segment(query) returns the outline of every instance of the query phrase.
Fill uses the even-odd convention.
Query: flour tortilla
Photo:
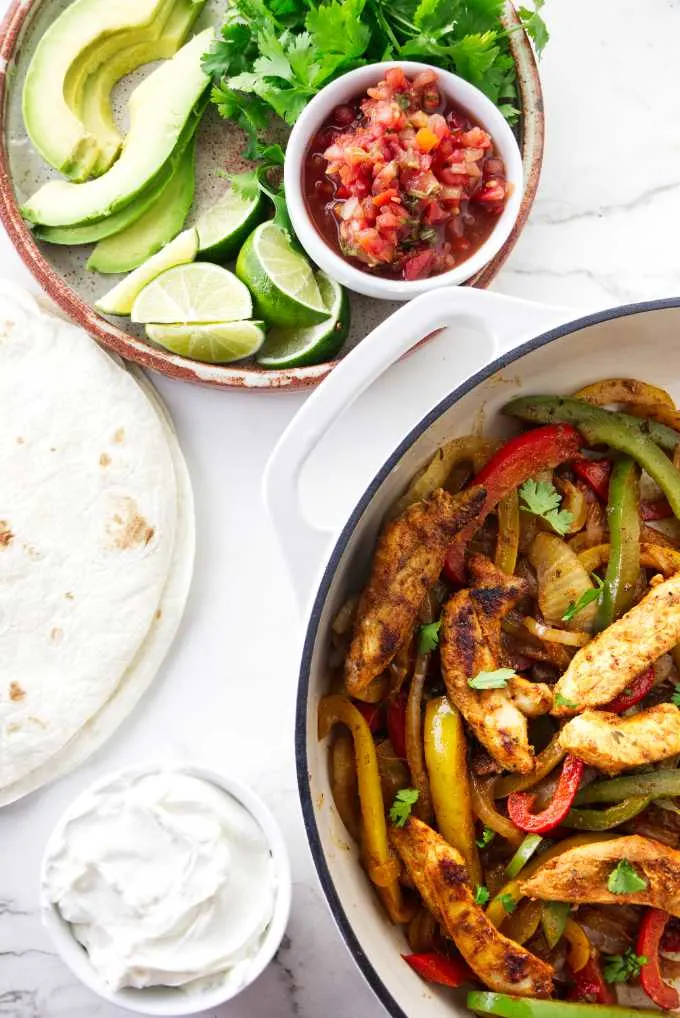
[[[0,804],[9,803],[78,764],[112,734],[151,682],[177,629],[187,595],[193,560],[194,525],[190,484],[179,446],[165,415],[135,378],[75,327],[43,312],[28,294],[0,282],[0,450],[4,481],[0,488],[0,602],[0,653],[5,666],[0,684]]]

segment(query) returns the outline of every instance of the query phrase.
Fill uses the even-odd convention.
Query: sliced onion
[[[536,619],[529,617],[525,617],[523,621],[524,626],[535,636],[540,639],[561,644],[567,646],[581,647],[586,645],[591,639],[590,634],[582,632],[572,632],[553,628],[540,623]]]
[[[538,586],[538,603],[543,618],[549,623],[561,623],[571,605],[577,603],[584,594],[594,589],[589,573],[571,547],[555,534],[541,532],[536,535],[529,552],[529,561],[536,571]],[[577,613],[568,624],[570,630],[578,632],[588,632],[594,625],[598,604],[594,601]],[[567,639],[553,640],[573,646],[581,646],[580,642]]]

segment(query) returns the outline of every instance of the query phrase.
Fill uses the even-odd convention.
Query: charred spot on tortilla
[[[0,520],[0,548],[9,546],[14,538],[14,535],[10,528],[6,520]]]
[[[157,609],[155,617],[158,621],[162,616],[162,611],[159,607],[159,609]]]
[[[12,681],[9,686],[9,699],[14,702],[17,702],[25,698],[25,692],[17,682]]]
[[[19,436],[17,436],[16,441],[17,444],[21,444],[20,445],[25,443],[25,439],[23,437]]]
[[[106,453],[104,452],[100,454],[99,461],[100,466],[107,467],[111,462],[111,457]]]
[[[122,426],[115,431],[113,436],[113,440],[115,444],[120,444],[124,441],[125,435],[125,430]]]
[[[57,643],[61,642],[63,635],[63,630],[58,627],[53,627],[51,631],[50,636],[52,642]]]
[[[107,525],[106,529],[109,546],[121,550],[128,550],[135,547],[148,545],[155,533],[155,528],[139,513],[137,505],[134,499],[127,497],[120,499],[120,509],[114,513]]]
[[[73,600],[75,599],[75,595],[71,592],[69,591],[64,594],[64,598],[69,600]]]

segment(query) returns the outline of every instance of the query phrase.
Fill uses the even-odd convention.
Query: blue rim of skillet
[[[360,945],[336,891],[325,857],[317,825],[308,774],[309,764],[307,753],[306,722],[310,670],[322,612],[335,572],[351,535],[373,497],[385,479],[417,439],[447,410],[497,371],[508,367],[525,355],[582,329],[608,321],[659,310],[680,309],[680,296],[623,305],[581,317],[541,334],[504,354],[473,375],[442,400],[412,429],[386,461],[365,490],[337,539],[316,594],[307,626],[299,675],[296,706],[295,745],[298,788],[306,831],[317,874],[333,917],[356,963],[375,994],[392,1018],[409,1018],[385,986]]]

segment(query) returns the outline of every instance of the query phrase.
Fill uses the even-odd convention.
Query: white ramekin
[[[430,65],[409,61],[394,61],[368,65],[349,72],[326,86],[308,104],[293,127],[286,150],[284,177],[287,206],[295,232],[310,258],[329,275],[350,289],[374,298],[404,301],[431,289],[463,283],[487,264],[499,251],[509,236],[518,216],[523,192],[523,173],[521,153],[513,132],[497,107],[478,89],[453,73],[435,68],[441,88],[447,98],[467,112],[491,135],[498,153],[505,163],[506,178],[512,185],[512,192],[490,237],[472,256],[449,271],[426,279],[410,281],[385,279],[351,265],[330,247],[318,231],[307,210],[302,183],[303,167],[308,145],[335,107],[356,97],[381,80],[389,68],[400,67],[410,76],[433,69]]]
[[[57,823],[44,851],[41,878],[41,910],[43,922],[64,962],[82,983],[106,1001],[136,1013],[157,1016],[184,1016],[214,1009],[236,996],[258,977],[272,960],[281,943],[290,915],[292,888],[290,868],[285,842],[278,826],[267,806],[253,791],[236,779],[196,763],[159,762],[123,768],[107,775],[87,788],[68,808]],[[247,983],[238,989],[222,987],[199,993],[185,992],[179,988],[163,987],[111,989],[91,964],[88,954],[72,933],[71,928],[45,893],[45,864],[70,817],[81,799],[118,778],[161,772],[173,771],[202,779],[219,787],[239,801],[260,826],[269,844],[276,872],[277,892],[273,915],[258,953],[253,959]]]

